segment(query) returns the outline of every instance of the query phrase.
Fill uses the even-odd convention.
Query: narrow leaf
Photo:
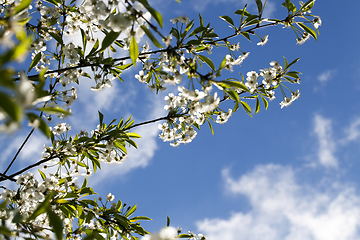
[[[84,53],[85,52],[87,43],[85,31],[81,28],[80,27],[82,37],[83,49]]]
[[[156,20],[162,29],[163,26],[163,19],[161,14],[154,9],[148,4],[147,0],[138,0],[150,13],[155,20]]]
[[[133,36],[131,40],[131,42],[129,50],[130,57],[133,62],[134,66],[136,65],[136,61],[139,55],[138,45],[137,45],[135,37]]]
[[[90,56],[96,52],[99,46],[99,40],[97,39],[93,47],[89,53],[88,56]]]
[[[12,120],[16,121],[20,121],[20,120],[22,116],[22,110],[20,106],[13,101],[12,100],[9,96],[1,92],[0,93],[0,108],[6,112],[9,115]]]
[[[99,115],[100,129],[102,129],[104,115],[99,111],[98,112]]]
[[[56,237],[59,240],[63,239],[63,222],[60,218],[59,216],[49,209],[47,212],[49,218],[50,226],[52,226],[53,229]]]
[[[252,117],[251,114],[251,109],[249,105],[245,102],[244,101],[240,101],[240,102],[244,109],[249,115],[251,117]]]
[[[42,178],[42,180],[45,180],[46,176],[39,168],[38,170]]]
[[[230,91],[226,91],[227,94],[228,92],[228,94],[234,101],[239,102],[240,101],[239,98],[238,94],[233,90],[231,89]]]
[[[105,38],[103,40],[102,45],[100,50],[99,50],[100,52],[103,51],[115,41],[120,34],[120,32],[116,32],[112,31],[110,33],[106,34]]]
[[[204,62],[214,71],[215,71],[215,67],[212,61],[207,57],[202,55],[198,55],[200,59]]]
[[[266,111],[268,107],[268,102],[262,95],[261,98],[262,98]]]
[[[15,8],[14,14],[15,12],[14,16],[15,15],[19,13],[27,8],[28,8],[32,1],[33,0],[21,0],[19,6],[18,4]]]
[[[259,112],[260,108],[260,102],[258,96],[256,99],[255,113],[256,114]]]
[[[303,23],[297,22],[297,23],[304,31],[308,33],[316,40],[317,40],[317,35],[315,31],[304,24]]]
[[[35,219],[35,218],[43,213],[45,213],[50,206],[50,199],[51,199],[53,194],[48,194],[45,199],[36,209],[30,216],[27,220],[27,222],[28,222]]]
[[[167,216],[167,227],[171,226],[170,225],[170,218],[171,217]]]
[[[225,16],[220,16],[221,20],[222,19],[231,25],[234,26],[234,23],[232,19],[228,16],[224,15]]]
[[[255,0],[255,2],[256,2],[259,14],[260,16],[262,14],[263,8],[262,1],[260,0]]]
[[[51,32],[47,32],[61,45],[63,45],[63,41],[61,37],[58,33]]]
[[[38,52],[32,61],[30,66],[28,70],[29,73],[39,62],[41,58],[41,54],[42,54],[40,51],[39,54]]]
[[[212,135],[214,135],[214,131],[212,125],[208,119],[207,117],[206,119],[208,124],[210,128]]]
[[[300,59],[301,58],[298,58],[294,60],[289,64],[288,63],[287,67],[285,67],[285,70],[289,68],[294,64],[298,62]],[[285,60],[286,60],[286,59],[285,58]]]
[[[125,215],[125,217],[129,217],[130,215],[136,211],[137,205],[136,203]]]
[[[143,25],[141,25],[141,28],[149,38],[154,44],[156,46],[160,48],[164,48],[163,47],[158,41],[149,29]]]

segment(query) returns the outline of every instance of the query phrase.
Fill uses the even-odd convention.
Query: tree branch
[[[26,171],[30,169],[38,166],[55,158],[61,157],[58,155],[50,155],[49,157],[41,160],[33,164],[28,166],[17,172],[9,176],[3,176],[5,175],[1,174],[0,182],[2,182],[6,180],[10,180]]]

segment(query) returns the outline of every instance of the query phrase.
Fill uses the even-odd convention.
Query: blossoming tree
[[[1,220],[0,233],[2,239],[18,238],[95,239],[172,239],[177,238],[206,239],[202,234],[184,233],[170,226],[169,218],[166,229],[151,235],[139,223],[150,218],[142,216],[133,216],[137,205],[127,206],[110,193],[104,198],[91,196],[96,193],[87,184],[87,177],[81,184],[76,181],[78,175],[96,173],[103,163],[120,163],[125,158],[129,147],[137,147],[135,139],[140,137],[135,131],[137,126],[159,122],[160,138],[174,146],[192,141],[204,123],[208,123],[212,132],[211,123],[226,123],[231,115],[242,107],[248,115],[259,113],[261,104],[268,108],[268,100],[275,99],[275,91],[280,90],[283,97],[281,108],[289,105],[300,96],[299,90],[294,91],[288,86],[300,83],[299,72],[290,69],[299,59],[289,62],[285,59],[283,64],[273,61],[259,72],[251,71],[238,78],[222,79],[222,71],[232,71],[250,55],[237,42],[242,36],[246,39],[259,38],[257,45],[265,45],[269,36],[259,37],[257,29],[280,25],[295,31],[297,43],[302,44],[310,37],[317,38],[317,30],[322,20],[311,12],[315,0],[296,5],[289,0],[282,3],[284,10],[283,18],[275,19],[262,18],[267,1],[256,0],[257,13],[249,13],[246,7],[236,11],[233,16],[220,16],[233,30],[233,35],[219,36],[214,28],[205,23],[201,15],[198,20],[191,20],[184,16],[172,19],[173,27],[169,30],[163,29],[163,19],[161,14],[145,0],[85,0],[79,4],[75,1],[55,0],[2,0],[0,6],[0,39],[2,50],[0,54],[0,129],[3,135],[16,130],[25,122],[33,127],[13,158],[4,160],[5,168],[0,175],[0,182],[15,182],[18,189],[9,189],[2,186],[0,213]],[[164,107],[168,115],[136,124],[131,118],[105,123],[103,114],[99,112],[99,124],[93,131],[74,133],[64,119],[71,114],[71,105],[77,98],[77,87],[85,77],[94,80],[92,90],[98,91],[111,86],[115,78],[123,82],[122,73],[136,65],[142,68],[134,77],[157,93],[165,89],[168,84],[177,85],[178,93],[169,93],[165,98]],[[23,169],[11,170],[19,154],[34,131],[40,131],[49,139],[41,159],[33,159],[33,163]],[[211,59],[211,53],[214,49],[224,55],[221,64],[217,67]],[[32,60],[27,69],[18,69],[17,63],[23,61],[29,54]],[[79,36],[82,44],[66,43],[67,38],[74,35]],[[55,126],[48,122],[56,116],[62,121]],[[232,108],[225,110],[221,108],[224,102],[232,103]],[[40,170],[39,166],[50,169],[50,175]],[[38,179],[32,172],[37,169],[40,174]],[[255,101],[255,106],[251,107],[248,101]]]

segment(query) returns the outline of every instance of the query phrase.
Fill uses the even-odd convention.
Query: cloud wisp
[[[315,115],[314,120],[314,132],[317,137],[319,146],[318,147],[317,155],[318,157],[319,163],[324,166],[327,167],[337,168],[338,166],[338,160],[335,155],[336,148],[336,144],[332,137],[332,131],[331,120],[325,118],[320,115]]]
[[[358,233],[360,229],[360,195],[350,186],[333,181],[325,187],[300,183],[297,179],[296,172],[291,167],[270,164],[258,166],[252,171],[236,179],[231,177],[228,169],[221,171],[228,190],[234,194],[242,194],[248,198],[252,208],[247,213],[241,212],[234,213],[227,219],[207,219],[197,222],[198,230],[207,236],[209,240],[225,239],[230,240],[238,240],[247,239],[258,240],[262,239],[273,240],[283,239],[288,240],[353,240],[358,239]]]
[[[332,78],[336,75],[337,71],[336,69],[329,69],[331,70],[327,70],[323,72],[320,75],[319,74],[317,78],[320,82],[325,83],[332,79]]]
[[[354,141],[360,138],[360,118],[356,118],[351,122],[349,127],[345,129],[345,133],[346,135],[344,139],[343,138],[342,143],[347,143],[353,141]]]

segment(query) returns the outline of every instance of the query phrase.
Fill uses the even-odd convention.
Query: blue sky
[[[250,43],[244,38],[236,39],[244,51],[251,51],[250,55],[242,65],[226,76],[239,77],[238,72],[256,71],[268,67],[271,61],[276,60],[283,64],[283,55],[289,60],[301,58],[293,69],[303,73],[301,84],[292,87],[300,89],[301,97],[287,108],[280,109],[281,94],[271,102],[267,111],[262,110],[251,119],[242,109],[236,112],[225,125],[214,124],[214,136],[205,124],[192,143],[174,148],[158,139],[157,123],[134,129],[144,138],[138,141],[139,150],[131,149],[127,160],[119,165],[105,165],[102,171],[89,178],[89,183],[102,197],[110,192],[129,205],[138,204],[137,214],[152,217],[153,221],[143,224],[151,231],[157,231],[166,224],[166,216],[169,215],[173,226],[205,234],[209,240],[224,239],[231,240],[252,239],[264,239],[341,240],[360,239],[360,158],[360,102],[358,98],[360,91],[360,56],[357,44],[359,24],[357,16],[360,3],[353,1],[317,0],[312,13],[320,15],[323,22],[317,42],[312,38],[301,46],[296,44],[296,38],[291,30],[279,27],[263,29],[258,35],[269,35],[269,41],[264,47],[256,46],[257,39]],[[132,69],[123,76],[125,83],[114,82],[114,86],[99,93],[90,91],[91,83],[86,80],[79,86],[79,98],[73,108],[73,115],[67,119],[74,130],[85,129],[89,131],[97,126],[97,110],[103,111],[108,122],[114,118],[133,116],[136,123],[167,115],[163,109],[165,92],[157,96],[134,78],[139,69]],[[188,18],[197,18],[199,12],[204,16],[204,22],[210,22],[219,35],[232,34],[231,29],[217,16],[224,15],[232,16],[233,12],[248,3],[251,12],[256,12],[253,1],[226,0],[212,1],[205,0],[197,1],[183,0],[181,4],[167,0],[148,1],[162,13],[165,23],[163,32],[167,33],[171,26],[170,19],[186,14]],[[31,140],[22,153],[16,167],[24,166],[41,156],[40,152],[45,141],[39,132]],[[2,136],[1,142],[3,159],[11,158],[27,132],[23,130],[11,136],[13,142],[8,146],[9,136]],[[280,6],[282,1],[268,0],[268,16],[282,18],[287,12]],[[212,59],[216,59],[218,55],[211,55]]]

